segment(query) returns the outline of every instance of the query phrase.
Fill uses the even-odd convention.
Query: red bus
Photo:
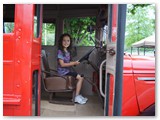
[[[126,116],[149,115],[155,115],[155,57],[139,56],[134,56],[124,53],[125,26],[126,20],[126,4],[85,4],[87,5],[81,4],[37,4],[4,4],[3,7],[3,74],[3,116],[30,116],[34,115],[39,116],[45,116],[45,109],[40,106],[44,106],[42,100],[45,93],[43,85],[41,85],[42,78],[41,77],[42,73],[41,68],[41,48],[48,52],[49,64],[54,68],[56,68],[56,48],[58,44],[57,40],[62,33],[64,33],[64,21],[69,18],[92,17],[96,17],[96,23],[94,27],[96,40],[95,45],[97,47],[89,46],[76,46],[76,55],[75,59],[80,59],[85,53],[85,59],[91,66],[90,68],[86,62],[74,68],[86,76],[90,76],[91,81],[97,81],[91,85],[85,81],[83,85],[83,93],[91,97],[90,101],[94,100],[95,94],[98,99],[97,94],[102,101],[102,106],[101,110],[94,108],[98,111],[102,111],[99,115],[112,116]],[[45,22],[46,24],[55,23],[54,45],[42,45],[42,26]],[[99,91],[95,92],[95,85],[98,90]],[[54,104],[49,103],[49,107]],[[105,45],[101,44],[105,41]],[[90,56],[92,60],[88,60]],[[92,47],[92,51],[88,52],[91,49]],[[11,30],[8,28],[14,28]],[[92,106],[96,106],[94,103]],[[95,114],[99,112],[95,112]]]

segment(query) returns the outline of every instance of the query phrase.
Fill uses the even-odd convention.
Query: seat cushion
[[[57,91],[61,92],[62,90],[62,92],[66,90],[69,90],[69,86],[67,85],[71,85],[72,88],[75,88],[76,84],[75,83],[75,79],[73,77],[69,76],[65,76],[64,78],[62,77],[49,77],[45,78],[44,82],[47,90],[49,91],[53,91],[57,92],[55,91],[59,92]],[[71,84],[68,83],[71,82]]]

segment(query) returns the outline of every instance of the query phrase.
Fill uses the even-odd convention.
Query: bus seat
[[[65,104],[74,104],[75,91],[76,85],[76,81],[74,77],[70,76],[62,76],[58,75],[57,71],[52,69],[50,69],[48,61],[48,57],[44,49],[43,51],[42,49],[41,53],[42,55],[41,64],[42,74],[41,72],[42,77],[42,81],[44,88],[46,92],[49,92],[49,101],[50,103]],[[59,93],[65,93],[60,96],[57,96],[55,95]],[[71,97],[66,96],[66,93],[71,93]],[[72,86],[69,86],[69,82],[70,84]]]

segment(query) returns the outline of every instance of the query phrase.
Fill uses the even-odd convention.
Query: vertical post
[[[116,64],[115,81],[115,90],[114,94],[115,93],[113,109],[113,116],[119,116],[121,115],[122,107],[122,87],[123,71],[123,63],[124,51],[124,47],[125,31],[126,15],[126,4],[120,4],[122,5],[118,5],[118,19],[117,36],[117,48],[116,52],[117,50],[116,59]]]
[[[144,57],[145,55],[146,47],[144,47]]]
[[[33,72],[33,80],[35,84],[34,91],[35,105],[35,116],[38,116],[38,71],[37,70]]]
[[[47,39],[46,41],[47,35],[47,29],[46,31],[47,26],[45,22],[45,45],[47,45]]]

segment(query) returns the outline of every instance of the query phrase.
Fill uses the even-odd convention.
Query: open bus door
[[[107,115],[114,116],[120,116],[122,111],[122,90],[123,64],[124,46],[125,25],[126,15],[126,5],[122,5],[112,4],[114,5],[109,5],[108,12],[109,12],[108,21],[108,36],[106,49],[107,53],[106,56],[106,60],[103,62],[101,63],[105,63],[106,61],[106,70],[105,75],[106,73],[105,82],[105,93],[102,93],[102,97],[103,95],[105,99],[104,104],[104,115],[109,116]]]
[[[40,65],[41,51],[42,26],[42,5],[24,4],[6,4],[5,6],[4,4],[6,14],[3,16],[4,24],[8,22],[13,22],[14,26],[14,30],[10,33],[5,32],[5,26],[3,26],[4,28],[3,39],[3,77],[4,75],[3,82],[3,115],[6,116],[27,116],[36,115],[36,116],[40,115],[40,81],[41,75],[40,77],[41,69]],[[10,15],[12,14],[10,13],[16,13],[14,14]]]

